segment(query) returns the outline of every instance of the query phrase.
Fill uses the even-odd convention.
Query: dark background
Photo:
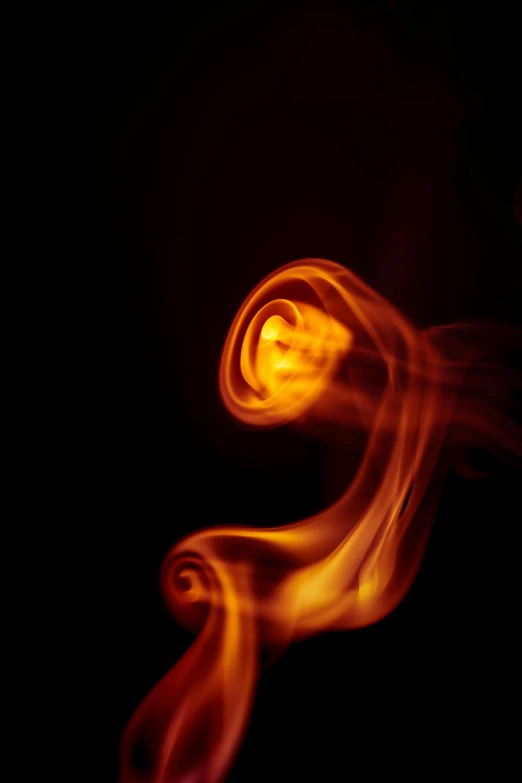
[[[322,508],[344,488],[329,447],[288,428],[264,432],[245,431],[222,410],[216,383],[220,352],[229,324],[243,299],[260,279],[283,263],[305,256],[323,256],[347,265],[423,327],[472,317],[520,323],[522,226],[517,222],[515,195],[521,172],[516,22],[502,6],[469,12],[449,2],[385,2],[289,5],[245,2],[241,4],[110,3],[90,7],[81,23],[87,42],[81,124],[88,134],[88,163],[80,271],[82,342],[81,402],[73,418],[81,490],[76,508],[91,571],[84,644],[94,676],[90,692],[96,713],[89,741],[97,781],[117,781],[119,739],[126,722],[147,692],[188,647],[192,638],[169,617],[159,595],[158,578],[162,557],[180,537],[203,526],[227,522],[269,526],[298,520]],[[449,474],[426,557],[412,590],[395,613],[374,627],[346,634],[327,634],[294,646],[262,677],[250,726],[229,780],[349,780],[357,773],[425,776],[433,769],[470,775],[486,770],[500,780],[514,741],[516,653],[518,570],[515,547],[520,519],[519,472],[499,464],[494,476],[477,483]]]

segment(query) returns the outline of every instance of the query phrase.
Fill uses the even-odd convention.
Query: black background
[[[89,610],[83,620],[96,715],[89,740],[97,780],[118,780],[118,742],[126,722],[147,692],[188,647],[192,638],[169,617],[158,592],[161,558],[182,535],[212,523],[271,525],[295,521],[320,509],[343,489],[343,475],[330,448],[288,428],[259,433],[241,429],[223,410],[217,392],[217,367],[227,328],[242,301],[259,280],[282,263],[315,255],[346,264],[422,326],[475,317],[520,323],[522,228],[516,220],[515,194],[521,171],[516,25],[502,6],[469,12],[448,2],[319,4],[249,3],[149,3],[133,8],[115,2],[90,8],[82,22],[87,41],[81,122],[89,136],[81,288],[84,294],[81,400],[73,420],[81,485],[77,515],[90,561]],[[471,775],[488,768],[500,780],[514,740],[517,595],[516,542],[520,517],[517,471],[499,464],[494,477],[473,483],[450,473],[444,488],[428,552],[414,587],[397,610],[377,626],[347,634],[327,634],[294,646],[261,679],[250,725],[229,781],[348,780],[355,774],[423,777],[434,769]]]

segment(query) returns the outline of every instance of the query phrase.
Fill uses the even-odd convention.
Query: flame
[[[245,731],[258,678],[260,651],[268,649],[277,654],[293,641],[329,629],[354,629],[376,622],[393,610],[409,589],[422,560],[451,451],[443,447],[451,437],[510,453],[522,454],[520,431],[502,410],[509,382],[500,382],[496,365],[481,361],[474,344],[484,347],[485,328],[471,325],[418,330],[399,311],[346,268],[327,260],[309,259],[284,266],[263,280],[243,303],[226,338],[219,373],[219,387],[224,404],[233,416],[251,427],[273,427],[290,422],[307,425],[330,421],[342,428],[358,427],[366,431],[366,448],[355,477],[339,500],[326,510],[299,523],[271,529],[220,527],[197,532],[177,544],[165,559],[161,574],[162,593],[169,610],[180,623],[199,634],[191,648],[146,698],[129,723],[122,742],[121,783],[217,783],[225,778]],[[478,370],[470,380],[470,368]]]

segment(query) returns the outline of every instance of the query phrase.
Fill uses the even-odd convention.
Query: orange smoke
[[[446,327],[420,332],[401,313],[348,270],[330,261],[310,259],[289,264],[267,277],[243,303],[228,333],[221,360],[218,386],[225,406],[240,421],[255,427],[272,427],[291,422],[313,426],[328,420],[342,431],[361,427],[367,435],[365,452],[355,476],[342,497],[324,512],[296,524],[270,529],[223,527],[203,530],[179,542],[165,559],[161,575],[162,592],[169,609],[179,622],[199,634],[191,648],[145,699],[127,726],[122,743],[121,783],[217,783],[225,778],[245,731],[258,678],[260,650],[280,652],[294,640],[329,629],[351,629],[374,623],[392,611],[410,588],[421,561],[437,505],[437,499],[455,440],[521,455],[521,434],[504,411],[512,378],[479,354],[488,332],[479,326]]]

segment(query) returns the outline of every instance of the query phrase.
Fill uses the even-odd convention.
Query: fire
[[[338,320],[313,302],[293,301],[287,298],[270,299],[272,292],[296,281],[295,273],[290,270],[281,270],[280,274],[261,284],[240,311],[227,338],[220,370],[220,391],[226,406],[240,420],[256,426],[276,426],[299,416],[317,400],[329,385],[338,365],[349,349],[352,339],[352,332]]]
[[[225,406],[240,422],[257,427],[332,422],[344,428],[359,427],[367,433],[366,449],[355,476],[339,500],[320,514],[295,524],[271,529],[224,527],[205,529],[178,543],[166,557],[161,574],[162,593],[170,611],[179,622],[199,634],[191,648],[149,694],[129,723],[122,742],[121,783],[216,783],[226,776],[245,731],[259,674],[260,651],[268,648],[280,652],[294,640],[329,629],[354,629],[376,622],[393,610],[409,589],[422,560],[451,451],[444,445],[450,442],[478,443],[508,453],[522,454],[520,431],[502,410],[508,384],[489,374],[474,345],[481,346],[485,332],[479,326],[445,327],[421,331],[353,273],[333,262],[311,258],[290,264],[267,276],[243,303],[231,327],[224,346],[219,373],[219,389]]]

